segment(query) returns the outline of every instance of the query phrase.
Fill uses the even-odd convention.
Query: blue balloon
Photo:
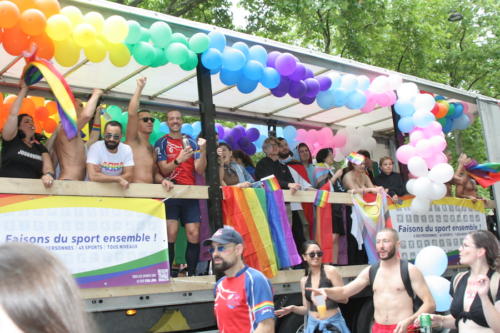
[[[398,127],[400,131],[404,133],[408,133],[412,131],[414,129],[415,125],[413,122],[413,121],[412,117],[402,117],[398,122]]]
[[[244,76],[250,80],[254,80],[258,81],[262,79],[264,69],[263,65],[259,62],[255,60],[249,60],[243,68],[243,72]]]
[[[220,32],[216,31],[211,31],[208,35],[210,39],[209,48],[214,48],[218,49],[221,52],[223,52],[226,46],[226,39],[225,35]]]
[[[266,140],[268,136],[266,135],[261,134],[259,137],[259,139],[254,142],[255,145],[257,149],[257,152],[262,152],[262,146],[265,140]]]
[[[315,101],[316,97],[316,96],[313,97],[305,95],[301,97],[300,96],[299,102],[305,105],[309,105],[313,103]]]
[[[454,120],[455,119],[460,118],[463,114],[463,109],[464,111],[463,104],[461,103],[455,103],[455,111],[453,115]]]
[[[415,112],[415,110],[412,104],[407,102],[405,102],[397,101],[395,105],[394,104],[395,112],[398,114],[402,117],[407,117],[412,116]]]
[[[283,129],[283,135],[284,137],[287,141],[289,143],[295,139],[297,132],[296,128],[290,124]]]
[[[467,128],[470,124],[470,120],[468,116],[467,115],[462,113],[462,115],[458,118],[454,119],[453,122],[452,129],[457,130],[463,130]]]
[[[246,58],[243,52],[240,51],[231,47],[226,47],[223,52],[222,55],[222,68],[225,69],[232,71],[237,71],[241,69],[242,69],[246,62]]]
[[[222,65],[222,54],[218,49],[214,48],[210,48],[203,52],[201,59],[202,63],[206,68],[210,70],[214,70],[220,68]]]
[[[436,95],[438,96],[435,96],[435,100],[437,101],[441,100],[445,100],[446,98],[440,95]]]
[[[201,122],[199,121],[197,121],[192,124],[193,137],[195,138],[198,137],[201,132]]]
[[[451,119],[446,117],[446,122],[444,126],[442,126],[442,129],[445,134],[448,133],[453,130],[453,125],[454,121]]]
[[[334,101],[333,102],[333,106],[338,107],[344,106],[346,104],[349,91],[346,90],[342,88],[338,88],[333,90]]]
[[[211,69],[210,70],[210,74],[213,75],[214,75],[220,72],[221,68],[222,67],[217,67],[219,68]]]
[[[261,82],[263,86],[269,89],[273,89],[277,87],[280,83],[281,79],[281,77],[278,71],[273,68],[269,67],[264,67],[262,75]]]
[[[341,76],[339,75],[335,76],[331,75],[330,78],[332,82],[332,83],[329,89],[332,90],[334,90],[340,88],[341,84]]]
[[[260,45],[255,45],[249,48],[248,59],[251,60],[255,60],[262,64],[265,67],[267,64],[267,58],[268,58],[266,49]]]
[[[361,109],[366,103],[367,99],[366,95],[361,90],[357,89],[356,89],[350,93],[347,98],[346,105],[349,109],[353,109],[353,110],[357,109]]]
[[[237,83],[237,89],[242,93],[246,94],[250,93],[255,90],[257,86],[259,81],[255,80],[251,80],[244,76],[240,76],[239,81]]]
[[[334,105],[334,96],[333,91],[329,90],[325,90],[327,91],[320,91],[317,96],[316,99],[318,105],[323,109],[329,109],[333,107]]]
[[[241,71],[232,71],[224,69],[221,69],[219,76],[222,83],[226,85],[233,85],[237,84],[240,79],[241,75]]]
[[[413,114],[412,118],[414,123],[416,127],[424,128],[431,124],[435,119],[435,117],[432,113],[428,112],[417,112]]]
[[[192,124],[182,124],[181,131],[182,134],[187,134],[185,135],[193,136],[193,129],[191,125]]]
[[[244,54],[246,58],[248,58],[249,52],[249,48],[247,44],[243,42],[239,41],[237,41],[231,46],[235,49],[239,50]]]
[[[159,127],[159,131],[164,134],[168,134],[170,133],[170,129],[169,128],[165,122],[161,122]]]

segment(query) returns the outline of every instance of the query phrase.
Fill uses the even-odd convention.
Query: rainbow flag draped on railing
[[[323,251],[324,254],[322,260],[323,263],[329,263],[333,262],[333,239],[332,216],[332,205],[328,204],[329,191],[333,191],[332,190],[331,182],[327,181],[317,192],[316,197],[321,196],[323,199],[325,191],[328,195],[326,197],[326,202],[322,206],[316,205],[316,201],[315,199],[316,211],[316,218],[314,228],[314,238],[318,243]],[[317,194],[322,192],[323,194]]]
[[[471,177],[477,181],[482,187],[486,188],[500,181],[500,163],[489,163],[479,164],[473,160],[472,162],[465,166],[466,170]]]
[[[75,100],[73,94],[64,78],[49,61],[42,59],[38,59],[26,58],[27,63],[23,71],[24,79],[27,85],[32,85],[38,83],[43,77],[47,81],[57,101],[59,116],[68,139],[71,139],[77,135],[77,117],[75,107]]]

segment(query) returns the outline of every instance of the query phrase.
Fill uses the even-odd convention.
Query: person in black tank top
[[[327,298],[325,301],[326,311],[320,313],[313,300],[314,295],[304,289],[311,287],[316,288],[324,287],[343,286],[342,278],[334,266],[324,265],[322,262],[323,253],[318,243],[314,239],[304,243],[302,256],[306,266],[306,274],[301,280],[301,289],[303,298],[302,305],[291,305],[275,311],[275,313],[278,317],[282,317],[291,313],[308,316],[307,324],[304,333],[323,332],[330,332],[351,333],[342,315],[338,306],[338,302],[342,303],[346,303],[348,299],[337,299],[335,300]],[[338,329],[335,332],[334,328]]]

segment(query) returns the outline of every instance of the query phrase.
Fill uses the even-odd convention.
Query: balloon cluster
[[[467,128],[471,124],[473,120],[473,116],[468,112],[468,104],[464,102],[448,102],[444,97],[440,96],[435,96],[436,103],[432,111],[436,118],[438,122],[442,125],[444,134],[454,130],[462,130]]]
[[[219,137],[219,141],[224,142],[231,146],[232,150],[241,150],[247,154],[251,155],[255,154],[257,150],[256,143],[259,139],[260,133],[258,129],[253,127],[245,128],[240,125],[230,128],[225,127],[220,124],[216,124],[216,130]]]
[[[361,108],[361,112],[368,113],[374,110],[377,105],[381,107],[386,107],[394,105],[396,101],[396,94],[393,92],[396,90],[402,85],[402,77],[396,74],[392,74],[388,76],[382,75],[375,78],[371,83],[369,87],[365,92],[367,99],[366,104]]]
[[[250,47],[243,42],[235,42],[232,46],[228,46],[225,35],[217,31],[213,31],[208,34],[210,40],[208,50],[204,51],[201,58],[202,64],[214,74],[219,73],[219,77],[222,83],[229,86],[236,85],[238,90],[242,93],[248,94],[255,90],[259,82],[268,89],[272,89],[278,86],[280,82],[280,75],[276,69],[267,66],[270,59],[265,48],[260,45],[254,45]]]
[[[157,67],[165,65],[169,62],[178,65],[183,69],[187,71],[193,70],[198,65],[198,58],[197,53],[201,53],[208,49],[210,38],[204,33],[196,33],[188,39],[184,34],[177,32],[172,32],[171,28],[167,23],[160,21],[153,23],[148,30],[135,21],[132,20],[128,22],[128,33],[125,39],[125,43],[136,61],[140,64],[146,66]]]
[[[33,118],[35,126],[35,132],[40,134],[44,133],[48,138],[54,132],[59,122],[59,117],[57,109],[57,105],[55,101],[45,100],[43,97],[29,96],[24,98],[20,109],[19,114],[28,114]],[[17,99],[17,95],[9,95],[3,99],[3,94],[0,93],[0,131],[3,129],[13,103]]]
[[[397,89],[398,99],[394,107],[396,113],[401,117],[398,123],[399,130],[404,133],[410,133],[417,127],[424,128],[431,124],[436,119],[432,111],[436,104],[433,95],[425,93],[421,95],[415,83],[404,83]]]
[[[37,45],[37,56],[41,58],[49,59],[54,56],[54,42],[46,35],[46,27],[51,17],[58,14],[61,9],[57,0],[13,1],[2,0],[0,3],[0,35],[4,35],[0,39],[6,52],[14,56],[19,56],[25,51],[29,51],[32,43]],[[3,34],[1,32],[3,28]]]
[[[448,264],[448,258],[445,252],[442,248],[435,246],[428,246],[419,251],[415,260],[415,265],[422,273],[433,297],[436,304],[436,311],[443,312],[449,310],[452,300],[449,293],[450,287],[450,281],[440,276],[446,271]]]

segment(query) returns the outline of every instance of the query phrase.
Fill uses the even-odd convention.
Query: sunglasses
[[[316,257],[321,258],[323,255],[323,251],[319,251],[315,252],[311,252],[306,254],[311,258],[315,258]]]
[[[154,118],[152,117],[144,117],[140,119],[145,123],[149,122],[154,123]]]
[[[104,138],[110,140],[110,139],[119,140],[120,138],[120,136],[119,135],[115,135],[108,133],[109,134],[105,134]]]
[[[218,246],[209,248],[209,250],[208,250],[210,254],[212,254],[217,250],[219,252],[224,252],[227,248],[228,250],[228,245],[220,245]]]

